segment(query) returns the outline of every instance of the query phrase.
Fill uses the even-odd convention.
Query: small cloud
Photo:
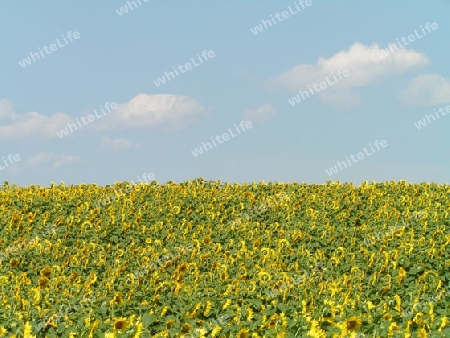
[[[208,115],[206,109],[195,99],[185,96],[167,94],[155,95],[139,94],[126,103],[118,105],[117,109],[99,117],[86,126],[76,130],[77,133],[84,130],[98,131],[105,130],[129,129],[158,126],[164,126],[171,130],[179,130],[196,123],[202,118]],[[0,139],[11,140],[34,138],[49,140],[58,138],[58,132],[61,136],[62,129],[68,131],[68,124],[77,124],[76,120],[65,113],[57,113],[50,116],[43,115],[33,111],[21,114],[14,112],[11,102],[0,99]],[[81,117],[86,117],[90,114],[86,114]]]
[[[405,104],[411,106],[419,106],[426,107],[446,104],[450,104],[450,81],[438,74],[426,74],[415,77],[405,90],[399,94],[399,99]]]
[[[268,120],[273,117],[277,113],[275,107],[268,103],[267,103],[254,110],[249,110],[244,113],[244,119],[250,121],[254,123],[262,123]]]
[[[112,152],[131,149],[138,148],[140,147],[140,143],[132,143],[131,141],[124,139],[110,139],[107,137],[102,137],[101,142],[101,148],[108,151],[114,151]]]
[[[95,128],[101,130],[113,130],[131,128],[138,128],[158,126],[165,126],[173,130],[183,129],[189,125],[197,123],[199,119],[207,115],[205,108],[195,99],[185,96],[166,94],[153,95],[139,94],[126,103],[120,105],[117,109],[94,125]]]
[[[323,103],[339,107],[353,108],[361,102],[360,95],[354,90],[368,86],[391,76],[403,73],[409,70],[429,63],[428,57],[413,50],[401,49],[392,53],[387,53],[376,44],[368,46],[356,42],[346,50],[342,50],[328,58],[320,57],[315,64],[298,64],[275,78],[269,79],[264,82],[267,88],[276,89],[283,89],[289,92],[307,91],[309,86],[317,85],[322,82],[328,82],[329,86],[316,94]],[[349,74],[347,77],[338,77],[338,72],[348,70]]]
[[[50,116],[42,115],[36,112],[29,112],[22,114],[18,114],[13,111],[12,104],[6,100],[0,100],[0,121],[2,124],[0,127],[0,139],[10,140],[30,138],[39,138],[49,140],[57,137],[56,132],[67,125],[67,123],[72,123],[74,119],[63,113],[57,113]]]

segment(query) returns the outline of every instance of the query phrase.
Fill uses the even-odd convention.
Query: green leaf
[[[143,323],[145,327],[149,327],[150,325],[156,321],[157,317],[158,316],[147,314],[149,313],[145,313],[142,317],[142,323]]]

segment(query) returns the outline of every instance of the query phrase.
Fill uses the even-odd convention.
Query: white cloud
[[[276,113],[276,109],[271,104],[267,103],[254,110],[249,110],[244,113],[244,119],[250,121],[254,123],[262,123],[268,120],[273,117]]]
[[[413,50],[401,49],[382,58],[382,49],[376,44],[366,46],[360,43],[354,43],[347,51],[343,50],[328,58],[320,57],[315,64],[298,64],[286,72],[272,79],[268,79],[265,83],[269,88],[284,89],[290,92],[295,92],[308,90],[307,86],[326,81],[327,76],[333,84],[316,94],[324,103],[349,108],[356,105],[360,102],[360,98],[355,89],[367,86],[382,80],[390,76],[403,73],[411,69],[428,64],[430,60],[426,56]],[[337,74],[339,70],[349,70],[349,76],[334,80],[333,74]]]
[[[87,125],[84,125],[73,133],[85,130],[113,130],[129,128],[139,128],[157,126],[164,126],[172,130],[179,130],[197,122],[201,118],[207,116],[206,109],[195,99],[185,96],[167,94],[155,95],[139,94],[125,104],[118,105],[117,109],[105,115],[101,115]],[[58,113],[48,116],[33,112],[18,114],[13,111],[12,104],[6,100],[0,100],[0,139],[13,140],[17,139],[34,138],[49,140],[57,138],[57,132],[66,128],[69,123],[76,124],[75,119],[64,113]],[[93,111],[82,116],[84,117],[94,113]]]
[[[107,137],[102,137],[101,141],[101,148],[105,150],[111,151],[115,151],[126,150],[140,147],[140,143],[132,143],[131,141],[124,139],[110,139]]]
[[[433,106],[445,104],[450,104],[450,81],[438,74],[425,74],[414,78],[405,90],[399,94],[399,98],[404,104],[412,106]]]
[[[100,130],[106,130],[160,126],[165,126],[169,129],[176,130],[182,129],[189,125],[197,122],[201,118],[207,116],[205,109],[198,101],[190,97],[170,94],[149,95],[145,94],[139,94],[132,99],[127,103],[119,105],[117,109],[96,123],[94,127]]]
[[[62,113],[57,113],[48,117],[35,112],[29,112],[22,114],[18,114],[13,111],[12,104],[6,100],[0,100],[0,121],[2,124],[0,127],[0,139],[6,139],[8,140],[30,138],[35,137],[49,140],[50,139],[56,138],[56,131],[67,125],[67,123],[74,121],[67,115]]]

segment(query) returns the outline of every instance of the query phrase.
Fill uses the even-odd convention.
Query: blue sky
[[[1,0],[0,5],[0,34],[3,48],[0,58],[0,180],[21,185],[38,184],[47,185],[51,182],[108,184],[119,181],[143,180],[143,174],[153,174],[160,183],[198,178],[236,182],[269,181],[323,183],[329,180],[360,182],[364,180],[385,181],[403,179],[412,182],[447,182],[450,173],[449,144],[450,112],[444,117],[445,109],[450,103],[450,48],[447,40],[450,35],[450,1],[353,1],[303,1],[258,1],[238,2],[174,1],[170,2],[135,0],[136,6],[131,11],[127,0],[89,2],[23,1]],[[192,68],[164,83],[155,84],[165,73],[189,62]],[[61,130],[93,113],[96,108],[97,116],[61,138]],[[413,34],[409,45],[383,55],[381,49]],[[318,89],[292,106],[288,100],[314,86]],[[222,141],[201,154],[196,150],[220,134]],[[261,26],[257,35],[254,28],[272,16],[277,24]],[[364,151],[369,154],[345,164],[337,164]],[[107,103],[118,106],[103,116],[100,111]],[[384,139],[388,145],[373,152],[370,148]],[[250,121],[252,127],[235,131],[241,121]],[[348,70],[349,75],[334,81],[332,75]],[[30,53],[37,53],[45,48],[44,57],[31,59]],[[197,55],[207,55],[200,64]],[[433,110],[444,108],[444,115]],[[437,114],[435,120],[425,115]],[[17,162],[11,155],[21,155]],[[211,50],[215,57],[206,57]]]

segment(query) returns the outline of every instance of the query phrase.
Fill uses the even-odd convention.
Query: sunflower
[[[181,327],[181,333],[189,333],[191,331],[192,327],[190,324],[186,323],[184,323]]]
[[[167,321],[166,324],[166,328],[169,330],[172,328],[175,322],[173,319],[171,319]]]
[[[426,330],[423,328],[421,328],[418,332],[417,337],[420,338],[427,338],[428,336]]]
[[[49,267],[46,267],[40,271],[40,275],[44,277],[49,277],[51,275],[52,271],[53,270]]]
[[[218,334],[220,332],[221,328],[220,326],[217,326],[212,330],[211,335],[213,338],[215,338]]]
[[[262,271],[258,273],[258,277],[261,282],[263,282],[270,281],[271,279],[271,275],[269,273]]]
[[[113,302],[115,302],[119,305],[121,305],[123,300],[122,294],[121,292],[117,292],[115,296],[114,297]]]
[[[205,309],[203,313],[203,314],[206,318],[211,313],[212,305],[211,301],[208,300],[206,303]]]
[[[11,259],[10,262],[11,267],[13,268],[17,267],[20,263],[20,261],[16,259]]]
[[[75,278],[79,276],[78,273],[74,272],[69,276],[68,281],[69,279],[69,283],[72,283]]]
[[[231,299],[227,299],[225,303],[222,308],[222,310],[225,310],[226,309],[231,305],[232,301]]]
[[[386,321],[391,321],[392,319],[392,315],[390,313],[386,313],[384,314],[383,315],[383,319],[388,320]]]
[[[46,287],[49,281],[46,277],[43,277],[39,279],[38,283],[39,287],[44,288]]]
[[[179,206],[175,206],[173,207],[174,213],[175,214],[179,214],[181,210],[181,207]]]
[[[247,338],[251,337],[251,334],[248,332],[249,330],[245,328],[242,329],[238,332],[236,337],[239,338]]]
[[[248,283],[250,283],[252,287],[251,288],[247,288],[247,292],[250,293],[254,292],[256,290],[257,286],[256,282],[252,280]]]
[[[167,312],[169,308],[169,306],[164,306],[161,312],[161,316],[160,314],[161,317],[165,316],[165,315]]]
[[[402,268],[404,267],[400,267],[399,270],[399,271],[398,275],[396,279],[399,284],[402,284],[404,282],[406,275],[406,271]]]
[[[253,248],[256,249],[260,246],[261,242],[261,240],[262,239],[258,238],[254,241],[253,246]]]
[[[290,245],[289,241],[285,239],[280,239],[282,240],[278,240],[278,245],[280,248],[281,249],[285,248],[289,246],[290,246]]]
[[[345,321],[346,329],[349,331],[354,331],[360,328],[361,326],[361,320],[359,317],[353,316],[352,316]]]
[[[392,336],[394,331],[398,331],[400,329],[397,323],[393,322],[389,325],[389,329],[388,334],[390,336]]]
[[[178,268],[179,272],[183,273],[187,270],[188,266],[188,265],[185,261],[179,268],[179,270]]]
[[[315,320],[313,320],[311,324],[311,328],[310,329],[307,333],[307,337],[316,338],[326,338],[326,334],[319,326],[319,322]]]
[[[27,321],[24,328],[24,337],[29,338],[35,338],[36,336],[32,334],[32,325]]]
[[[115,321],[114,325],[114,329],[117,330],[122,330],[126,329],[127,325],[127,322],[125,318],[119,318],[119,319]]]
[[[448,327],[448,326],[450,323],[450,321],[448,317],[444,316],[442,317],[441,318],[441,323],[439,329],[440,330],[444,329],[444,328]]]
[[[91,327],[90,332],[91,335],[93,335],[93,333],[97,330],[99,325],[99,321],[97,320],[95,320]]]
[[[277,314],[273,314],[270,318],[268,324],[267,322],[267,326],[271,329],[275,329],[278,322],[278,316]]]
[[[247,321],[251,321],[253,319],[254,315],[253,311],[250,307],[248,308],[247,309],[248,312]]]
[[[220,275],[220,279],[223,283],[224,282],[228,279],[229,276],[226,272],[222,272]]]
[[[394,232],[395,235],[397,236],[401,236],[403,234],[404,230],[405,229],[400,228],[402,229],[396,229]]]
[[[264,247],[266,248],[263,248],[260,250],[262,255],[265,256],[271,255],[270,254],[270,248]]]

